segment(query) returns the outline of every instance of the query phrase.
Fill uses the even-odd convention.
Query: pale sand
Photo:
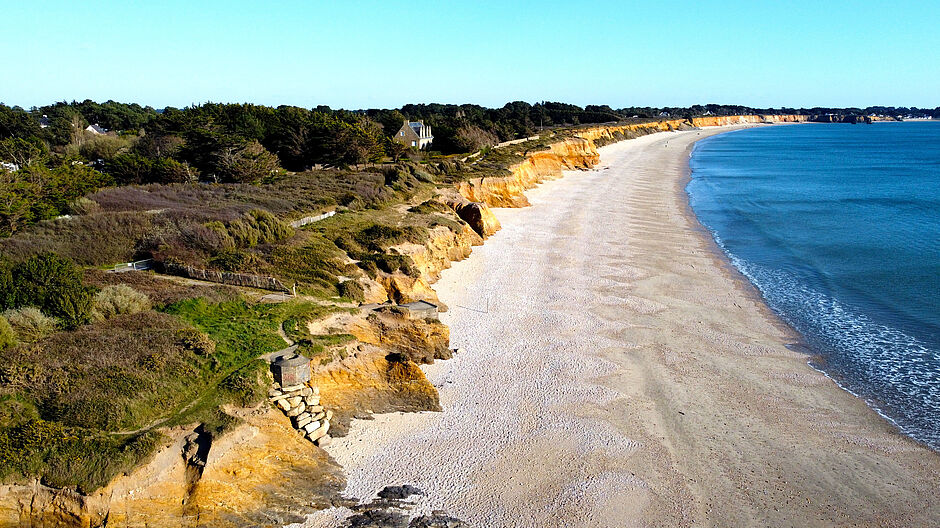
[[[387,484],[413,484],[426,491],[416,511],[441,509],[476,526],[940,526],[940,456],[902,436],[864,404],[806,365],[807,357],[784,348],[796,338],[771,315],[752,290],[717,254],[713,242],[689,213],[683,188],[692,142],[727,129],[655,134],[605,147],[597,170],[569,173],[528,193],[531,208],[496,210],[504,229],[443,275],[435,288],[451,311],[441,317],[451,328],[452,344],[465,352],[424,369],[440,391],[443,413],[397,414],[354,423],[349,437],[338,439],[327,449],[348,471],[348,495],[367,500]],[[317,513],[308,520],[308,526],[332,526],[349,510]]]

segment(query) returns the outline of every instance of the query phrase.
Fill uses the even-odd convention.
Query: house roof
[[[426,125],[420,121],[415,122],[407,122],[408,126],[415,132],[415,134],[422,138],[429,137],[433,137],[429,134],[423,135],[421,130],[426,129]]]

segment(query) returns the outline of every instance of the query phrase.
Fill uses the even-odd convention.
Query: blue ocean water
[[[746,129],[707,138],[697,143],[690,161],[692,176],[687,188],[693,210],[734,264],[759,289],[769,306],[799,332],[815,355],[813,363],[847,389],[863,398],[907,434],[940,451],[940,122],[895,122],[869,125],[807,124]]]

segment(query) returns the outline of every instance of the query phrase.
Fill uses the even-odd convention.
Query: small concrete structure
[[[419,300],[419,301],[398,305],[408,311],[409,317],[414,318],[429,318],[438,319],[438,306],[427,301]]]
[[[305,384],[310,378],[310,360],[303,356],[295,354],[287,356],[287,355],[276,358],[271,365],[271,369],[275,380],[282,387],[286,387]]]

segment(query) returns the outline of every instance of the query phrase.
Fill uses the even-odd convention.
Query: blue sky
[[[313,1],[163,1],[79,2],[0,0],[0,102],[28,107],[60,100],[111,99],[163,107],[211,101],[353,108],[390,107],[419,102],[474,103],[496,107],[513,100],[549,100],[614,106],[681,106],[710,102],[759,106],[867,106],[876,104],[933,107],[940,105],[940,2],[806,1],[551,1],[399,2]]]

